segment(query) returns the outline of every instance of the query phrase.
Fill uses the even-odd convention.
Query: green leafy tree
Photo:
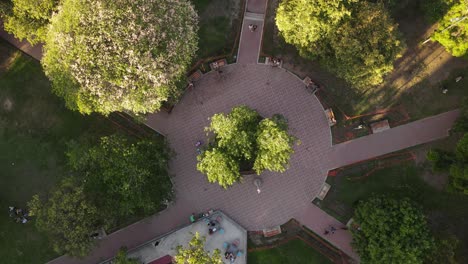
[[[229,114],[217,114],[212,117],[210,127],[205,128],[207,132],[214,134],[214,140],[209,145],[197,158],[198,160],[197,169],[206,175],[209,182],[217,182],[225,189],[241,179],[241,175],[240,170],[247,171],[253,169],[259,174],[264,170],[283,172],[286,170],[290,157],[293,152],[292,145],[296,142],[296,138],[288,134],[287,120],[276,114],[272,119],[266,118],[263,120],[257,112],[245,106],[239,106],[233,108]]]
[[[455,3],[448,11],[439,23],[438,28],[432,37],[433,40],[438,41],[442,45],[454,56],[459,57],[466,56],[468,52],[468,0],[460,0]]]
[[[447,236],[443,238],[439,238],[435,240],[435,249],[437,250],[432,250],[430,254],[426,263],[436,263],[455,264],[459,264],[455,257],[457,249],[461,242],[456,237],[452,235],[453,236]]]
[[[428,151],[426,158],[432,163],[432,167],[433,171],[446,171],[454,161],[455,158],[453,157],[452,153],[443,150],[437,149],[432,149]]]
[[[199,161],[197,165],[198,170],[206,175],[209,182],[214,183],[216,182],[223,187],[226,188],[239,181],[241,178],[239,162],[234,158],[228,154],[224,153],[222,149],[214,148],[209,150],[205,151],[197,157]]]
[[[143,263],[141,262],[137,259],[132,258],[128,258],[127,253],[127,249],[125,248],[121,248],[118,252],[115,258],[113,259],[112,264],[139,264]]]
[[[452,188],[456,191],[466,194],[468,194],[468,133],[463,136],[463,137],[457,144],[456,150],[455,152],[456,160],[450,167],[450,184]]]
[[[216,136],[216,142],[218,147],[224,149],[229,155],[239,159],[244,159],[249,161],[254,159],[254,155],[256,151],[254,143],[257,131],[258,124],[261,119],[260,115],[255,111],[245,106],[240,106],[232,109],[232,111],[227,115],[222,113],[214,115],[211,119],[210,127],[206,128],[206,131],[214,133]]]
[[[307,56],[321,55],[313,51],[322,48],[321,42],[325,40],[336,28],[341,22],[343,18],[351,15],[350,5],[358,0],[282,0],[278,7],[276,17],[276,25],[287,43],[294,45],[298,48],[302,55]]]
[[[75,179],[71,178],[65,178],[46,202],[41,201],[38,195],[35,195],[28,205],[30,209],[30,214],[37,217],[36,222],[38,229],[47,233],[51,238],[54,250],[60,254],[67,254],[73,256],[84,256],[89,252],[93,245],[90,235],[97,230],[100,225],[98,209],[89,202],[85,194],[83,186],[78,185]]]
[[[16,38],[21,39],[25,39],[33,45],[44,41],[46,36],[52,15],[58,8],[59,2],[58,0],[12,0],[12,11],[5,15],[5,22],[4,26],[5,30],[15,35]]]
[[[446,13],[447,13],[450,8],[457,0],[426,0],[421,2],[421,8],[427,20],[431,23],[435,23],[442,19]]]
[[[366,201],[360,202],[355,210],[353,219],[361,228],[353,231],[353,247],[360,256],[362,263],[404,263],[411,264],[422,263],[433,248],[434,244],[432,236],[429,231],[426,220],[420,209],[416,207],[407,199],[398,200],[384,197],[375,197]]]
[[[10,0],[0,0],[0,19],[5,19],[7,15],[11,15],[12,13],[13,4],[12,3]]]
[[[124,217],[137,214],[149,215],[164,207],[166,202],[172,199],[172,185],[168,173],[168,163],[170,156],[170,152],[165,141],[158,138],[154,140],[143,139],[134,141],[119,135],[113,135],[108,137],[103,137],[98,145],[87,148],[72,149],[69,153],[70,162],[75,171],[84,177],[85,181],[84,185],[85,191],[107,221],[112,221]]]
[[[197,15],[189,0],[63,0],[59,12],[52,17],[46,40],[45,51],[42,63],[46,74],[52,82],[54,92],[64,98],[68,108],[84,113],[99,112],[105,114],[115,111],[130,111],[136,113],[154,112],[171,97],[177,97],[181,92],[177,85],[183,77],[197,49]]]
[[[176,264],[223,264],[219,250],[214,250],[211,254],[204,249],[205,238],[200,236],[199,233],[195,233],[195,234],[189,243],[189,245],[185,248],[179,245],[177,248],[177,253],[174,258]]]
[[[253,168],[259,174],[264,170],[283,172],[285,171],[289,162],[291,154],[294,152],[292,147],[296,139],[287,133],[288,127],[286,121],[280,118],[274,119],[265,119],[260,122],[258,135],[256,140],[258,147],[258,151]]]
[[[464,98],[462,105],[461,113],[455,124],[453,128],[454,131],[457,132],[467,133],[468,131],[468,98]]]
[[[358,88],[366,88],[382,83],[384,75],[393,70],[393,63],[401,54],[404,46],[396,25],[391,18],[383,3],[379,2],[375,3],[356,0],[341,1],[335,0],[331,1],[319,0],[283,0],[278,7],[276,18],[277,27],[287,43],[294,44],[304,58],[316,59],[328,69]]]

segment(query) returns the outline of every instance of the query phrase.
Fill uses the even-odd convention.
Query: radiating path
[[[453,110],[442,114],[419,120],[375,134],[349,141],[333,146],[332,151],[330,154],[331,168],[329,169],[337,168],[357,162],[380,156],[389,153],[439,139],[447,137],[450,130],[454,122],[460,114],[460,110]]]
[[[238,53],[238,58],[237,62],[243,64],[257,64],[261,48],[263,27],[264,27],[264,21],[267,4],[267,0],[248,0],[246,6],[242,27]],[[249,25],[255,25],[256,27],[255,31],[252,32],[249,28]]]
[[[163,112],[148,116],[147,122],[149,126],[166,136],[177,155],[171,162],[170,169],[175,184],[176,196],[174,203],[166,210],[122,229],[103,239],[90,255],[81,260],[63,256],[49,262],[54,264],[63,263],[98,263],[114,256],[121,247],[133,248],[155,237],[159,236],[188,223],[188,216],[193,212],[198,212],[213,208],[221,210],[249,230],[257,230],[283,224],[293,217],[321,236],[324,230],[331,225],[339,228],[342,224],[311,203],[319,192],[329,170],[445,137],[460,111],[455,110],[351,141],[332,146],[330,130],[322,108],[316,97],[308,93],[299,79],[285,70],[257,64],[262,37],[266,0],[249,0],[246,7],[238,53],[238,62],[223,69],[222,76],[214,72],[205,75],[195,86],[193,90],[187,93],[170,114]],[[263,185],[261,195],[257,194],[252,181],[254,176],[245,176],[243,182],[225,190],[214,184],[207,183],[205,176],[196,171],[196,159],[195,142],[204,138],[203,128],[209,124],[208,117],[220,112],[228,112],[233,106],[244,104],[256,109],[262,115],[268,117],[279,112],[289,120],[290,131],[301,140],[301,145],[295,147],[288,170],[282,174],[268,172],[262,173]],[[354,259],[359,259],[351,247],[351,234],[347,231],[339,229],[335,234],[323,237]],[[27,42],[20,42],[0,29],[0,36],[28,54],[39,60],[42,56],[42,46],[32,48]],[[257,25],[256,32],[251,32],[248,27],[251,23]]]

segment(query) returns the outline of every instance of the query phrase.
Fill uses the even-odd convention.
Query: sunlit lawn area
[[[270,249],[251,252],[248,253],[248,263],[251,264],[329,264],[333,263],[328,259],[312,248],[300,239],[295,239],[284,244],[278,247]]]
[[[0,40],[1,53],[0,86],[0,206],[3,213],[0,214],[0,262],[12,264],[43,263],[57,256],[50,247],[47,238],[36,230],[33,217],[27,224],[17,224],[8,215],[8,205],[25,208],[32,195],[37,194],[43,195],[58,181],[67,174],[65,167],[65,157],[66,143],[85,134],[105,134],[111,132],[111,127],[104,118],[93,116],[84,116],[70,111],[65,108],[62,100],[51,94],[51,87],[38,62],[20,53],[4,42]],[[11,61],[12,55],[17,57]]]
[[[353,209],[359,200],[364,200],[375,194],[381,195],[383,194],[395,197],[409,197],[422,207],[428,217],[430,225],[435,233],[448,234],[452,234],[458,237],[462,242],[460,246],[459,258],[464,264],[468,258],[468,227],[466,224],[468,220],[468,196],[460,194],[450,193],[443,188],[434,188],[443,185],[440,180],[440,175],[432,174],[428,164],[424,163],[418,165],[413,161],[409,161],[388,168],[384,168],[376,171],[365,178],[358,180],[352,180],[366,174],[373,166],[371,162],[359,165],[362,169],[356,169],[349,173],[344,172],[338,176],[327,178],[327,182],[332,186],[324,201],[320,202],[320,207],[344,223],[346,223],[352,216]],[[450,144],[451,138],[437,143],[439,145]],[[432,185],[429,185],[427,181],[432,181]]]
[[[418,119],[458,108],[461,103],[462,98],[468,96],[468,59],[452,58],[439,44],[430,42],[424,46],[420,46],[420,42],[424,39],[424,33],[430,29],[432,25],[426,21],[420,8],[422,0],[408,1],[394,1],[396,5],[391,12],[408,46],[402,58],[396,61],[394,71],[386,76],[385,82],[380,86],[362,90],[352,88],[342,80],[327,71],[316,62],[300,57],[295,47],[285,43],[282,37],[278,37],[278,30],[275,24],[276,10],[280,0],[272,0],[268,2],[262,50],[264,55],[277,56],[284,58],[284,67],[303,78],[307,76],[324,85],[324,89],[332,100],[332,106],[336,113],[341,112],[336,109],[341,109],[349,116],[373,112],[377,109],[382,109],[401,106],[407,111],[410,117],[409,121]],[[459,76],[465,77],[460,81],[455,83],[455,78]],[[444,88],[449,89],[446,94],[441,93]],[[340,114],[336,118],[341,119]]]
[[[243,1],[229,0],[192,0],[199,16],[199,49],[197,55],[197,59],[199,59],[229,54],[232,51],[240,24],[241,7]]]

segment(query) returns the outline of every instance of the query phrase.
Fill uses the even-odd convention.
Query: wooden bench
[[[323,200],[327,194],[331,187],[331,185],[327,183],[323,183],[325,184],[323,185],[319,194],[317,197],[318,199]]]
[[[271,237],[282,233],[281,227],[279,226],[274,227],[269,229],[263,229],[263,233],[264,237]]]
[[[332,109],[330,108],[329,108],[325,110],[325,112],[329,125],[330,126],[331,126],[335,125],[337,121],[336,120]]]
[[[203,75],[203,73],[199,70],[197,70],[188,77],[189,81],[194,82],[200,79]]]
[[[390,126],[388,120],[383,120],[381,121],[372,123],[371,125],[370,123],[371,130],[372,128],[372,133],[379,133],[384,131],[390,129]]]
[[[227,60],[225,59],[221,59],[219,60],[218,60],[214,62],[210,63],[210,66],[211,70],[216,70],[222,67],[227,65]]]

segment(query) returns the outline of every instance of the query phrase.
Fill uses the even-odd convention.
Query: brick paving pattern
[[[387,131],[331,146],[331,133],[322,107],[316,97],[307,92],[301,80],[283,69],[257,64],[263,28],[263,17],[267,0],[248,0],[239,49],[238,63],[224,67],[221,75],[215,72],[208,73],[198,82],[193,90],[188,92],[170,114],[162,112],[148,116],[147,125],[166,136],[177,155],[171,160],[170,167],[177,198],[168,209],[111,234],[101,241],[89,256],[81,260],[63,256],[49,262],[54,264],[98,263],[114,256],[121,247],[133,248],[155,237],[189,223],[188,216],[193,212],[200,212],[212,208],[221,210],[249,230],[257,230],[282,224],[293,217],[321,236],[330,224],[338,228],[343,225],[311,203],[325,181],[328,170],[438,139],[447,136],[448,131],[459,114],[456,110],[394,128]],[[226,190],[215,184],[209,184],[204,176],[196,170],[196,142],[205,138],[203,128],[209,124],[208,117],[220,112],[228,112],[231,108],[243,103],[257,110],[262,116],[269,117],[276,113],[281,113],[289,120],[290,132],[301,140],[301,144],[295,147],[295,153],[291,156],[290,168],[284,173],[264,172],[261,176],[263,180],[262,193],[256,194],[256,187],[252,184],[253,176],[246,176],[243,181]],[[338,229],[337,233],[323,237],[353,258],[358,259],[350,244],[352,238],[348,231]],[[31,47],[27,42],[20,42],[0,29],[0,36],[38,60],[42,57],[42,46]],[[256,32],[250,32],[247,26],[252,23],[258,26]]]

